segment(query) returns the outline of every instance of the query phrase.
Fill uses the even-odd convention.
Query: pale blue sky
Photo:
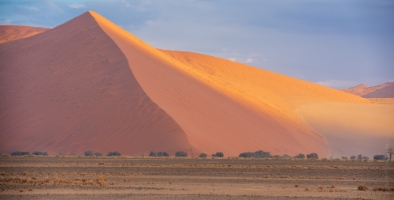
[[[394,80],[394,1],[390,0],[273,0],[162,0],[104,0],[100,1],[78,0],[0,0],[0,23],[49,27],[55,27],[89,10],[95,11],[157,48],[198,52],[233,60],[287,75],[336,88],[344,88],[363,83],[374,85]]]

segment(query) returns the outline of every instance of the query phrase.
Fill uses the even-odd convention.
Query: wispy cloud
[[[81,4],[69,4],[70,9],[71,8],[80,9],[85,7],[85,5]]]

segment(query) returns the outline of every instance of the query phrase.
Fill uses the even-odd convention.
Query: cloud
[[[12,20],[8,19],[4,19],[6,20],[2,20],[1,19],[0,24],[11,24],[12,22]]]
[[[69,7],[72,8],[79,9],[85,7],[85,5],[81,4],[69,4]]]
[[[247,63],[251,63],[255,60],[251,58],[247,58],[246,61]]]

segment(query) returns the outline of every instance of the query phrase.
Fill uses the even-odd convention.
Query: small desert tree
[[[351,160],[355,160],[356,158],[356,156],[351,156],[350,158]]]
[[[206,153],[202,153],[198,156],[201,158],[206,158],[207,156],[207,154]]]
[[[166,152],[159,152],[158,151],[157,156],[162,157],[167,157],[170,155]]]
[[[392,155],[393,153],[394,155],[394,149],[392,148],[388,148],[386,152],[387,152],[388,155],[389,153],[389,160],[391,163]]]
[[[310,159],[318,159],[318,154],[316,153],[310,153],[312,154],[307,154],[307,158]]]
[[[294,157],[294,158],[301,159],[305,159],[305,155],[300,153],[301,154],[299,154],[295,156]]]
[[[212,157],[220,157],[220,158],[224,157],[224,154],[222,152],[218,152],[214,154],[212,154]]]
[[[89,151],[85,151],[84,154],[84,155],[88,157],[89,156],[93,156],[94,154],[94,152],[90,150]]]
[[[187,157],[187,153],[183,151],[179,151],[175,153],[175,157]]]
[[[93,155],[97,157],[103,156],[102,155],[102,153],[100,152],[95,152]]]
[[[114,151],[112,152],[108,152],[107,156],[121,156],[120,152]]]
[[[156,157],[157,156],[157,152],[151,151],[149,155],[149,157]]]
[[[376,160],[388,160],[388,157],[385,155],[374,155],[373,159]]]

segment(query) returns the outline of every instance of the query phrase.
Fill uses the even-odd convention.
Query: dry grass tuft
[[[21,192],[24,192],[24,190],[22,189],[18,190]]]
[[[33,191],[33,189],[31,188],[29,188],[28,191]]]
[[[358,190],[363,191],[367,191],[368,189],[368,187],[364,185],[362,185],[360,184],[357,188]]]
[[[394,191],[394,186],[390,187],[382,186],[376,186],[378,187],[374,187],[373,190],[374,191],[382,191],[387,192],[392,191],[390,192]]]
[[[309,191],[311,190],[307,187],[306,186],[305,191]]]
[[[299,185],[297,184],[295,184],[295,187],[299,187]]]

